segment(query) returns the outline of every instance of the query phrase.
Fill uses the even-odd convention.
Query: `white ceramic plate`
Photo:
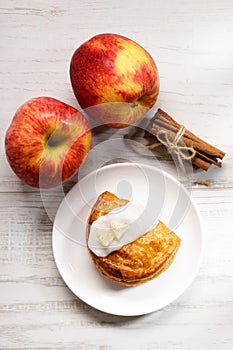
[[[203,232],[199,213],[187,190],[174,178],[155,167],[140,164],[122,163],[103,167],[91,173],[76,184],[63,200],[58,210],[53,227],[53,252],[58,269],[67,286],[82,300],[93,307],[102,311],[113,314],[129,316],[146,314],[164,307],[180,296],[191,283],[199,269],[203,250]],[[104,278],[98,271],[90,259],[85,242],[85,224],[90,212],[90,208],[94,203],[98,195],[106,190],[110,191],[123,198],[134,199],[143,203],[155,212],[155,217],[160,219],[181,238],[181,245],[173,263],[166,271],[153,280],[135,287],[125,287]]]

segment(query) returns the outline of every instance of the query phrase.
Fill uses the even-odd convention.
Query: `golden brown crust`
[[[91,212],[87,223],[90,225],[95,221],[101,216],[105,215],[111,211],[112,210],[119,207],[126,205],[129,201],[124,199],[119,199],[118,197],[111,193],[107,191],[104,191],[98,198],[93,207]]]
[[[105,257],[99,257],[96,255],[89,249],[90,255],[95,265],[104,276],[112,280],[128,286],[133,286],[150,280],[156,277],[168,268],[173,261],[180,244],[180,239],[175,233],[169,230],[160,220],[157,226],[134,241],[111,253]],[[106,191],[99,196],[93,207],[87,223],[87,241],[89,236],[91,224],[100,216],[105,215],[113,209],[125,205],[129,201],[120,199],[111,193]]]

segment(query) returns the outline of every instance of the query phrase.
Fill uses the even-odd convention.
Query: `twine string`
[[[186,130],[185,126],[181,125],[181,126],[176,135],[173,141],[169,140],[168,135],[168,134],[165,130],[161,130],[157,132],[156,136],[159,142],[164,145],[167,149],[168,153],[176,156],[179,164],[179,166],[184,176],[189,179],[192,183],[208,186],[210,185],[208,181],[205,181],[200,179],[196,179],[190,178],[187,174],[186,169],[184,163],[185,160],[191,160],[194,156],[195,158],[196,153],[195,149],[193,147],[181,146],[179,143],[181,140]],[[153,145],[149,145],[150,149],[154,148]],[[157,144],[154,144],[155,147],[157,147]]]
[[[166,147],[169,154],[174,155],[176,156],[180,167],[185,177],[188,177],[184,164],[183,160],[190,160],[196,155],[196,151],[192,147],[182,146],[179,144],[186,130],[185,126],[181,125],[181,126],[176,135],[173,141],[169,140],[167,132],[164,130],[160,130],[157,134],[156,136],[159,141]]]

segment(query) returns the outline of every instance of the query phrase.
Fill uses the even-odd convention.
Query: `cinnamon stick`
[[[191,159],[192,163],[195,167],[200,168],[207,171],[212,163],[216,166],[221,167],[222,165],[221,161],[225,155],[225,152],[210,144],[198,137],[190,131],[186,129],[183,135],[182,140],[185,146],[195,151],[195,156]],[[149,133],[156,138],[157,133],[162,130],[166,131],[166,136],[170,143],[174,140],[182,125],[180,124],[164,111],[162,109],[158,109],[153,119],[153,123],[151,124],[149,129]]]
[[[210,156],[217,157],[221,158],[215,147],[212,148],[208,146],[208,148],[204,143],[194,141],[188,138],[187,133],[185,133],[183,137],[183,141],[185,145],[189,147],[193,147],[200,156],[205,159],[209,158],[209,157],[204,154],[207,154]],[[160,129],[161,131],[161,127],[165,127],[162,125],[164,124],[158,123],[158,125],[153,125],[151,131],[156,134]],[[171,141],[175,136],[178,130],[177,131],[174,127],[174,131],[173,129],[168,130],[167,133]],[[218,163],[215,159],[211,158],[210,158],[210,162],[218,166],[222,163]]]
[[[208,162],[203,160],[197,156],[196,156],[192,159],[192,163],[195,167],[200,168],[206,171],[208,170],[211,165],[212,164]]]
[[[196,150],[196,155],[203,159],[204,160],[219,167],[222,167],[222,163],[215,159],[207,156]]]
[[[186,137],[191,140],[193,140],[196,144],[199,143],[200,150],[207,154],[215,156],[221,159],[225,156],[225,152],[221,150],[201,139],[188,130],[186,130],[184,134],[184,137]],[[164,123],[170,127],[175,129],[177,131],[176,132],[180,129],[181,125],[177,122],[169,115],[161,109],[158,109],[157,113],[156,114],[156,122]]]

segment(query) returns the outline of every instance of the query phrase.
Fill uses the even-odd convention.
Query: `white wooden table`
[[[16,109],[24,102],[33,97],[43,95],[51,96],[78,107],[71,89],[68,73],[69,60],[73,52],[81,43],[97,33],[114,32],[125,35],[137,41],[149,51],[158,64],[161,80],[161,92],[156,107],[161,107],[198,135],[227,152],[222,169],[212,166],[208,173],[199,175],[211,182],[210,188],[194,185],[191,193],[201,213],[205,230],[205,247],[203,263],[196,279],[184,294],[166,308],[145,316],[128,318],[108,315],[93,309],[81,301],[67,288],[58,272],[54,261],[51,244],[52,222],[47,214],[39,191],[21,183],[12,172],[5,158],[3,140],[1,144],[0,194],[0,348],[62,349],[66,348],[81,349],[169,349],[210,349],[227,350],[233,347],[233,230],[232,226],[233,208],[233,10],[233,0],[216,0],[112,1],[104,0],[90,1],[0,0],[0,71],[1,117],[0,130],[2,139]],[[59,194],[53,193],[43,197],[53,216],[59,201]],[[167,163],[168,171],[176,176],[175,169]],[[72,187],[72,180],[66,187]]]

